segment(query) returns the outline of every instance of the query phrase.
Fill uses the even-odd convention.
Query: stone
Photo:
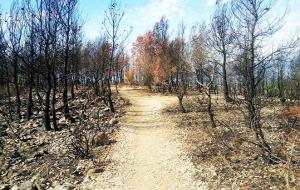
[[[31,121],[29,121],[26,126],[28,128],[32,128],[33,126],[33,122]]]
[[[20,189],[17,185],[13,185],[10,190],[20,190]]]
[[[105,133],[101,133],[103,134],[99,134],[94,137],[92,141],[92,145],[95,147],[107,145],[111,142],[110,141],[108,135]]]
[[[84,168],[81,166],[77,166],[75,171],[71,173],[73,174],[72,175],[78,176],[82,176],[83,174]]]
[[[10,185],[6,184],[0,186],[0,190],[10,190]]]
[[[43,156],[43,152],[38,152],[36,153],[35,153],[33,157],[35,158],[39,158]]]
[[[56,113],[59,117],[60,116],[63,114],[61,111],[57,111]]]
[[[97,97],[94,101],[95,103],[99,103],[105,100],[105,98],[103,97]]]
[[[63,124],[67,123],[66,122],[66,121],[65,117],[63,117],[59,119],[58,123]]]
[[[28,163],[33,163],[36,159],[37,158],[30,158],[26,160],[26,163],[30,164]]]
[[[106,107],[102,110],[105,112],[109,112],[110,110],[110,108]]]
[[[87,176],[92,176],[96,174],[104,172],[104,169],[102,168],[92,168],[87,171]]]
[[[41,124],[37,122],[34,122],[32,126],[35,128],[39,127]]]
[[[8,129],[7,125],[1,125],[0,128],[0,136],[7,136],[8,135],[7,131]]]
[[[31,181],[26,181],[22,183],[19,187],[20,190],[36,190],[37,188],[35,184]]]
[[[118,124],[118,120],[116,118],[112,118],[109,122],[110,125],[114,125]]]
[[[54,186],[54,190],[73,190],[74,188],[74,186],[70,183],[67,182],[63,184],[59,184]]]
[[[13,154],[12,152],[11,158],[19,158],[23,156],[16,150],[14,150]]]

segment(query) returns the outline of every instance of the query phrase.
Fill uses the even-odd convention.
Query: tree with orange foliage
[[[153,31],[154,38],[155,56],[156,60],[155,61],[155,70],[154,74],[155,78],[155,83],[159,88],[160,86],[159,91],[163,92],[164,93],[167,89],[171,94],[172,90],[172,87],[174,83],[176,73],[174,72],[173,72],[175,67],[176,67],[171,60],[170,51],[170,42],[168,32],[169,25],[168,20],[164,17],[162,17],[160,21],[155,24]]]
[[[168,20],[163,17],[160,21],[156,23],[152,31],[150,31],[143,35],[138,37],[136,41],[133,45],[132,51],[135,59],[134,66],[136,73],[140,73],[141,75],[139,79],[150,89],[153,84],[157,87],[159,91],[164,93],[167,90],[172,93],[172,87],[175,83],[176,74],[175,70],[176,66],[172,61],[170,53],[170,43],[168,33]]]
[[[132,85],[134,81],[134,73],[133,69],[130,69],[126,71],[125,76],[129,84]]]
[[[141,74],[138,76],[138,80],[143,82],[143,84],[147,86],[150,90],[154,80],[154,73],[153,73],[155,66],[155,56],[154,43],[153,32],[150,31],[145,34],[141,36],[138,36],[136,41],[133,45],[132,53],[134,58],[134,70],[135,72]]]

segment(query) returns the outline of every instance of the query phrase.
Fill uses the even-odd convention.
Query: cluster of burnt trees
[[[111,81],[122,81],[123,71],[128,62],[128,58],[124,53],[122,46],[119,29],[123,14],[116,1],[111,0],[103,25],[106,31],[102,38],[94,42],[90,42],[84,45],[82,41],[82,25],[78,8],[78,0],[24,0],[20,1],[13,1],[9,13],[0,12],[0,76],[1,96],[7,107],[7,112],[3,111],[1,113],[18,122],[25,116],[21,110],[22,106],[26,105],[26,120],[32,119],[34,108],[43,112],[45,130],[58,130],[56,114],[59,98],[62,97],[63,106],[62,107],[65,118],[71,121],[73,120],[69,104],[75,97],[75,89],[80,85],[84,85],[95,89],[96,95],[103,96],[110,107],[111,111],[114,112],[114,107],[112,99],[111,85]],[[99,28],[102,26],[99,20]]]
[[[233,0],[228,2],[217,1],[214,14],[210,23],[193,26],[188,39],[184,37],[185,26],[181,23],[178,29],[178,34],[173,40],[168,33],[168,21],[164,18],[154,26],[153,30],[137,38],[133,48],[136,72],[140,74],[135,78],[150,87],[155,85],[161,93],[167,91],[177,94],[181,111],[185,111],[182,100],[187,91],[187,87],[196,85],[198,90],[208,96],[207,109],[213,127],[217,127],[212,109],[211,92],[222,90],[226,103],[237,103],[244,107],[247,112],[246,122],[254,133],[263,157],[269,161],[273,160],[272,151],[264,136],[261,124],[260,110],[262,106],[262,97],[278,97],[282,101],[299,99],[299,58],[296,54],[298,46],[299,36],[286,43],[282,41],[279,47],[273,47],[271,42],[275,35],[282,27],[283,15],[272,20],[273,10],[276,1],[268,0]]]

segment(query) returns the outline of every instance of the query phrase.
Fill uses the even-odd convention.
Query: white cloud
[[[160,21],[160,20],[164,15],[169,21],[169,30],[172,34],[176,31],[178,23],[183,20],[186,15],[186,5],[190,5],[188,4],[191,3],[191,0],[150,0],[147,4],[138,7],[134,7],[126,11],[124,22],[125,28],[131,26],[133,27],[133,31],[129,37],[127,41],[127,45],[128,51],[130,51],[131,45],[136,39],[137,36],[143,34],[147,31],[153,29],[155,23]]]
[[[210,5],[214,5],[216,2],[216,0],[207,0],[207,3]]]
[[[133,27],[139,29],[148,27],[148,29],[151,29],[155,23],[159,21],[161,17],[166,16],[170,21],[171,22],[175,20],[180,20],[184,18],[185,12],[185,7],[184,0],[151,0],[150,3],[142,7],[134,8],[131,12],[130,14],[134,15],[136,20],[133,24]]]

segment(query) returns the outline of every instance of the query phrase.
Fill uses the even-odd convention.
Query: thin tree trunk
[[[115,88],[118,95],[119,93],[118,88],[118,84],[117,80],[115,84],[116,85]]]
[[[70,119],[69,107],[68,102],[68,71],[69,53],[69,31],[67,31],[66,38],[65,50],[64,71],[64,84],[63,97],[64,111],[64,115],[66,119]]]
[[[11,122],[12,119],[12,107],[11,98],[10,85],[9,80],[9,76],[7,76],[6,84],[8,99],[8,107],[10,119]],[[7,73],[8,75],[8,70]]]
[[[16,109],[17,121],[19,122],[21,118],[21,106],[20,93],[19,89],[18,74],[19,74],[18,71],[18,62],[17,57],[18,56],[14,55],[14,59],[13,63],[14,67],[14,81],[16,97]]]
[[[28,96],[27,111],[27,120],[29,121],[31,118],[33,111],[32,113],[33,103],[33,95],[32,97],[33,91],[33,86],[34,78],[32,69],[30,69],[29,80],[29,87],[28,91],[29,89]]]
[[[47,88],[45,101],[44,118],[44,122],[45,128],[48,132],[49,131],[51,130],[50,115],[50,97],[52,85],[51,82],[51,76],[50,71],[48,71],[47,78],[48,87]]]
[[[227,62],[226,53],[223,53],[223,63],[222,67],[223,73],[223,85],[224,89],[223,91],[225,100],[227,101],[225,102],[231,102],[232,100],[229,95],[229,91],[227,77],[227,73],[226,66]]]
[[[52,118],[53,127],[55,131],[58,131],[57,121],[56,112],[55,103],[56,105],[56,93],[57,81],[55,76],[54,69],[53,70],[52,74],[53,80],[53,85],[52,100],[52,116],[53,120]]]
[[[113,114],[115,111],[112,99],[112,93],[110,85],[110,81],[111,80],[107,79],[107,88],[108,88],[107,92],[107,96],[110,109]]]
[[[210,86],[208,89],[207,97],[208,95],[207,109],[210,120],[212,127],[212,128],[216,128],[217,127],[215,122],[214,115],[212,109],[211,92],[210,94],[211,88]]]
[[[71,88],[71,98],[74,99],[75,97],[74,85],[74,81],[72,81]]]
[[[178,97],[179,103],[179,108],[182,113],[185,113],[186,111],[183,105],[183,95],[179,95]]]

